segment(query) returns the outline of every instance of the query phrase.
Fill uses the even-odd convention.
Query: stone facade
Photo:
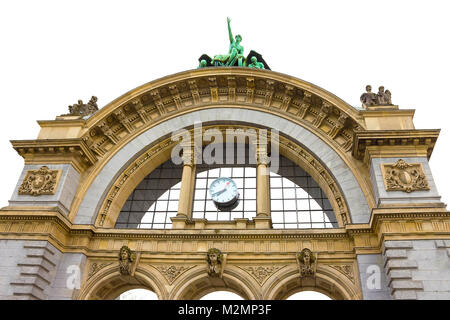
[[[25,166],[15,188],[8,207],[0,209],[0,299],[113,299],[130,288],[146,288],[155,292],[160,299],[197,299],[214,290],[230,290],[247,299],[284,299],[304,289],[319,291],[335,299],[450,299],[450,214],[440,199],[428,162],[440,130],[415,130],[412,119],[414,112],[391,105],[371,105],[364,110],[357,110],[328,92],[304,81],[266,70],[250,70],[243,68],[204,68],[181,73],[151,82],[127,93],[91,116],[63,115],[52,121],[40,121],[41,131],[35,140],[12,141],[13,147],[25,160]],[[280,153],[306,171],[317,183],[326,195],[337,218],[338,227],[326,229],[273,229],[266,199],[257,198],[262,214],[253,219],[236,219],[229,221],[210,221],[191,218],[192,191],[194,166],[187,166],[180,201],[179,215],[172,218],[172,230],[115,229],[114,225],[125,201],[142,179],[170,157],[175,144],[169,137],[174,130],[185,129],[195,138],[195,125],[200,122],[220,130],[246,128],[273,128],[280,132]],[[18,192],[28,173],[43,167],[60,175],[49,190],[39,193],[40,181],[36,181],[36,193]],[[402,159],[415,170],[397,177],[408,188],[395,190],[386,187],[384,165],[398,163]],[[220,267],[208,265],[207,254],[211,248],[221,252]],[[411,187],[411,181],[419,174],[428,181],[424,188]],[[260,195],[268,194],[268,184],[259,179],[256,185]],[[300,252],[310,252],[313,260],[298,260]],[[120,251],[125,247],[130,258],[120,257]]]

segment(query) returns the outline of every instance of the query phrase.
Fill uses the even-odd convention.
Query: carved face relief
[[[395,164],[381,164],[381,168],[385,185],[386,191],[403,191],[409,193],[413,191],[420,190],[429,190],[430,188],[428,183],[423,169],[422,164],[418,163],[410,164],[400,158]]]

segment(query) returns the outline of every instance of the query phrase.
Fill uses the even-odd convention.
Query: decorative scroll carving
[[[413,191],[420,190],[431,190],[428,183],[421,163],[416,163],[410,164],[400,158],[395,164],[382,164],[382,170],[386,191],[403,191],[409,193]]]
[[[320,127],[322,124],[324,120],[329,114],[331,110],[332,106],[332,105],[325,101],[323,101],[322,106],[319,113],[313,123],[314,126],[316,127]]]
[[[150,93],[157,109],[160,114],[160,115],[164,115],[166,112],[163,101],[162,100],[158,89],[156,89],[150,92]]]
[[[255,82],[253,77],[247,77],[246,80],[246,102],[249,103],[253,103],[254,95]]]
[[[178,110],[182,108],[182,103],[178,88],[177,87],[176,85],[172,85],[168,87],[170,88],[169,89],[176,107]]]
[[[330,265],[330,267],[336,270],[337,270],[346,276],[354,283],[355,283],[354,272],[353,274],[353,269],[352,265]]]
[[[234,77],[227,77],[228,83],[228,99],[230,102],[234,102],[236,99],[236,78]]]
[[[134,253],[126,246],[122,246],[119,252],[119,270],[122,275],[131,275],[131,267],[134,260],[135,262],[136,257]]]
[[[316,267],[317,255],[313,254],[311,250],[307,248],[304,248],[301,252],[297,254],[297,261],[299,265],[300,276],[301,278],[308,277],[314,277],[315,275]]]
[[[288,108],[293,96],[294,92],[294,87],[290,85],[285,85],[285,90],[284,95],[282,101],[281,110],[286,111]]]
[[[305,116],[310,107],[312,99],[312,97],[311,93],[305,91],[304,94],[302,102],[297,112],[297,116],[303,119]]]
[[[47,166],[43,166],[38,170],[28,170],[22,183],[18,190],[19,195],[30,195],[34,196],[43,195],[51,195],[55,194],[60,175],[61,175],[61,170],[50,170]]]
[[[257,280],[261,287],[264,283],[265,283],[270,276],[285,266],[237,266],[247,272]]]
[[[194,104],[198,104],[200,101],[200,97],[196,80],[189,80],[188,82],[190,90]]]
[[[113,264],[111,263],[97,263],[95,262],[91,264],[90,269],[88,275],[88,279],[89,279],[96,273],[101,269],[102,269],[107,266]]]
[[[84,104],[82,100],[78,100],[78,103],[70,106],[68,107],[69,111],[68,115],[85,116],[94,114],[98,109],[97,101],[97,97],[93,96],[92,96],[90,100],[87,104]]]
[[[119,142],[119,138],[116,136],[111,127],[106,120],[104,120],[98,124],[98,127],[107,138],[109,138],[113,144],[117,144]]]
[[[137,130],[145,129],[150,123],[155,122],[173,112],[181,111],[186,108],[193,108],[206,107],[211,104],[225,105],[230,104],[236,107],[236,102],[262,108],[271,108],[271,112],[282,112],[285,116],[287,111],[313,130],[322,131],[336,143],[336,147],[346,151],[351,150],[353,143],[353,132],[361,128],[353,115],[346,110],[342,111],[339,107],[316,95],[311,92],[287,82],[251,75],[227,73],[219,74],[213,74],[180,80],[146,91],[117,107],[93,125],[99,129],[97,133],[101,138],[95,139],[95,145],[92,150],[99,155],[106,149],[108,154],[115,145]],[[124,118],[121,112],[116,110],[127,111]],[[87,132],[91,132],[92,128]]]
[[[211,102],[217,102],[218,100],[218,90],[217,81],[216,77],[208,77],[208,80],[210,88]]]
[[[209,248],[207,255],[208,271],[208,275],[216,277],[221,275],[222,271],[223,255],[221,251],[219,249],[215,248],[211,248],[210,250]]]
[[[161,266],[156,266],[156,267],[163,275],[169,283],[171,286],[175,280],[183,273],[192,268],[196,266],[195,265],[191,266],[179,266],[173,265],[167,266],[169,265],[165,265]]]
[[[123,110],[119,109],[115,111],[114,114],[119,122],[124,126],[126,130],[130,133],[134,130],[134,128],[125,114],[125,113]]]

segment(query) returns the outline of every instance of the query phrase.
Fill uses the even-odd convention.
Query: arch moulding
[[[97,215],[105,206],[105,200],[118,178],[135,161],[152,146],[159,144],[175,130],[193,126],[196,122],[210,123],[231,122],[276,129],[284,136],[295,142],[321,162],[336,181],[349,207],[350,219],[353,223],[367,223],[374,203],[368,171],[364,170],[362,162],[352,157],[351,152],[354,132],[364,130],[364,123],[356,110],[332,94],[309,83],[289,76],[269,71],[234,68],[214,68],[214,70],[197,70],[180,73],[151,82],[129,92],[101,109],[84,123],[78,134],[83,144],[96,159],[95,163],[83,173],[82,180],[71,208],[69,219],[77,224],[95,224]]]

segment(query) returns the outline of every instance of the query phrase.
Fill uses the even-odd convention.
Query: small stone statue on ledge
[[[360,100],[362,103],[364,107],[372,106],[377,105],[392,105],[391,96],[391,94],[389,90],[385,91],[383,86],[380,86],[377,94],[371,92],[372,89],[370,85],[366,85],[366,92],[361,95]]]
[[[97,101],[97,97],[93,96],[92,96],[90,100],[87,104],[84,104],[82,100],[78,100],[78,103],[73,105],[69,106],[69,115],[85,116],[88,115],[94,114],[98,109]]]

